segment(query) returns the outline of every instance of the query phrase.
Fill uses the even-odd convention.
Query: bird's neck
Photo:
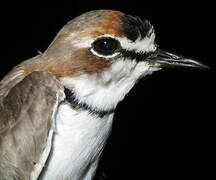
[[[124,99],[125,96],[131,89],[140,77],[153,72],[149,69],[149,65],[144,62],[140,63],[134,62],[136,61],[122,60],[120,59],[112,64],[110,68],[100,73],[86,74],[82,74],[78,76],[74,77],[66,76],[68,77],[61,77],[60,81],[63,86],[67,88],[66,91],[69,95],[69,97],[73,97],[72,100],[74,103],[74,99],[78,104],[86,106],[97,111],[112,112],[116,107],[119,102]],[[71,91],[73,96],[70,96]]]
[[[93,114],[102,118],[106,115],[108,115],[114,112],[115,109],[113,108],[114,109],[105,110],[97,108],[94,107],[84,102],[79,102],[79,101],[76,97],[73,91],[74,90],[71,90],[65,87],[65,90],[64,90],[66,98],[65,100],[70,103],[70,104],[73,109],[80,110],[88,111],[91,114]]]
[[[114,81],[112,80],[104,83],[103,81],[101,82],[97,80],[94,80],[98,77],[92,76],[82,75],[82,76],[75,78],[67,78],[67,77],[62,79],[62,84],[66,87],[65,90],[66,95],[68,98],[66,99],[77,107],[81,107],[80,106],[85,109],[89,109],[92,112],[98,112],[103,114],[105,113],[109,113],[114,111],[117,105],[125,96],[133,86],[134,85],[136,81],[132,81],[125,78],[122,78],[122,79],[118,81]]]

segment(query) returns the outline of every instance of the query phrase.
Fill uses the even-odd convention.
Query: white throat
[[[117,105],[125,96],[130,90],[141,76],[146,76],[144,75],[150,74],[154,71],[160,69],[150,67],[148,63],[144,62],[137,63],[134,59],[134,61],[131,60],[119,59],[111,65],[111,67],[100,75],[96,74],[92,75],[86,74],[73,78],[65,77],[61,79],[62,84],[66,87],[73,90],[75,95],[80,102],[80,103],[84,102],[90,106],[96,109],[110,111],[108,110],[114,109]]]

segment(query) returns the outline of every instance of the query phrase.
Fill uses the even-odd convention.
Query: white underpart
[[[71,180],[69,179],[78,180],[91,180],[95,173],[101,152],[110,133],[112,125],[113,114],[107,115],[102,118],[94,115],[90,115],[88,111],[77,111],[72,109],[69,104],[61,104],[58,111],[56,119],[56,130],[54,138],[52,155],[43,177],[44,180]]]
[[[75,94],[77,98],[80,102],[84,102],[96,109],[103,110],[110,110],[116,107],[117,104],[121,101],[134,85],[139,78],[148,74],[150,74],[154,71],[159,70],[159,68],[154,68],[150,66],[147,62],[139,62],[123,59],[119,59],[114,62],[109,69],[104,72],[99,76],[96,74],[92,75],[84,74],[80,76],[72,78],[66,77],[61,79],[61,83],[69,89],[73,89]]]

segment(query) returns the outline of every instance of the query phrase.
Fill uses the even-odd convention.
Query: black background
[[[160,47],[169,51],[199,60],[211,68],[206,70],[188,69],[164,69],[142,79],[131,91],[124,101],[119,104],[116,112],[112,135],[109,139],[108,143],[99,166],[99,171],[107,179],[136,179],[140,176],[144,179],[164,178],[169,179],[203,177],[209,176],[213,170],[213,165],[215,158],[214,152],[215,136],[214,124],[215,118],[215,49],[214,16],[214,11],[210,4],[194,4],[190,5],[187,3],[160,4],[148,5],[142,2],[132,1],[122,2],[117,4],[110,1],[97,3],[89,2],[75,1],[63,7],[55,8],[41,8],[1,7],[1,73],[0,71],[1,78],[14,66],[24,60],[37,55],[38,50],[42,52],[47,48],[56,34],[66,22],[86,11],[97,9],[112,9],[119,10],[132,15],[137,15],[148,20],[154,25],[156,32],[156,42]]]

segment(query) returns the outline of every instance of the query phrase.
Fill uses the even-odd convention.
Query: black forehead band
[[[127,38],[131,40],[132,41],[136,41],[139,36],[142,39],[146,37],[146,36],[150,36],[153,31],[149,31],[154,28],[153,27],[150,23],[150,22],[146,20],[142,20],[138,17],[137,16],[133,16],[125,14],[125,15],[122,16],[122,23],[121,30]]]

